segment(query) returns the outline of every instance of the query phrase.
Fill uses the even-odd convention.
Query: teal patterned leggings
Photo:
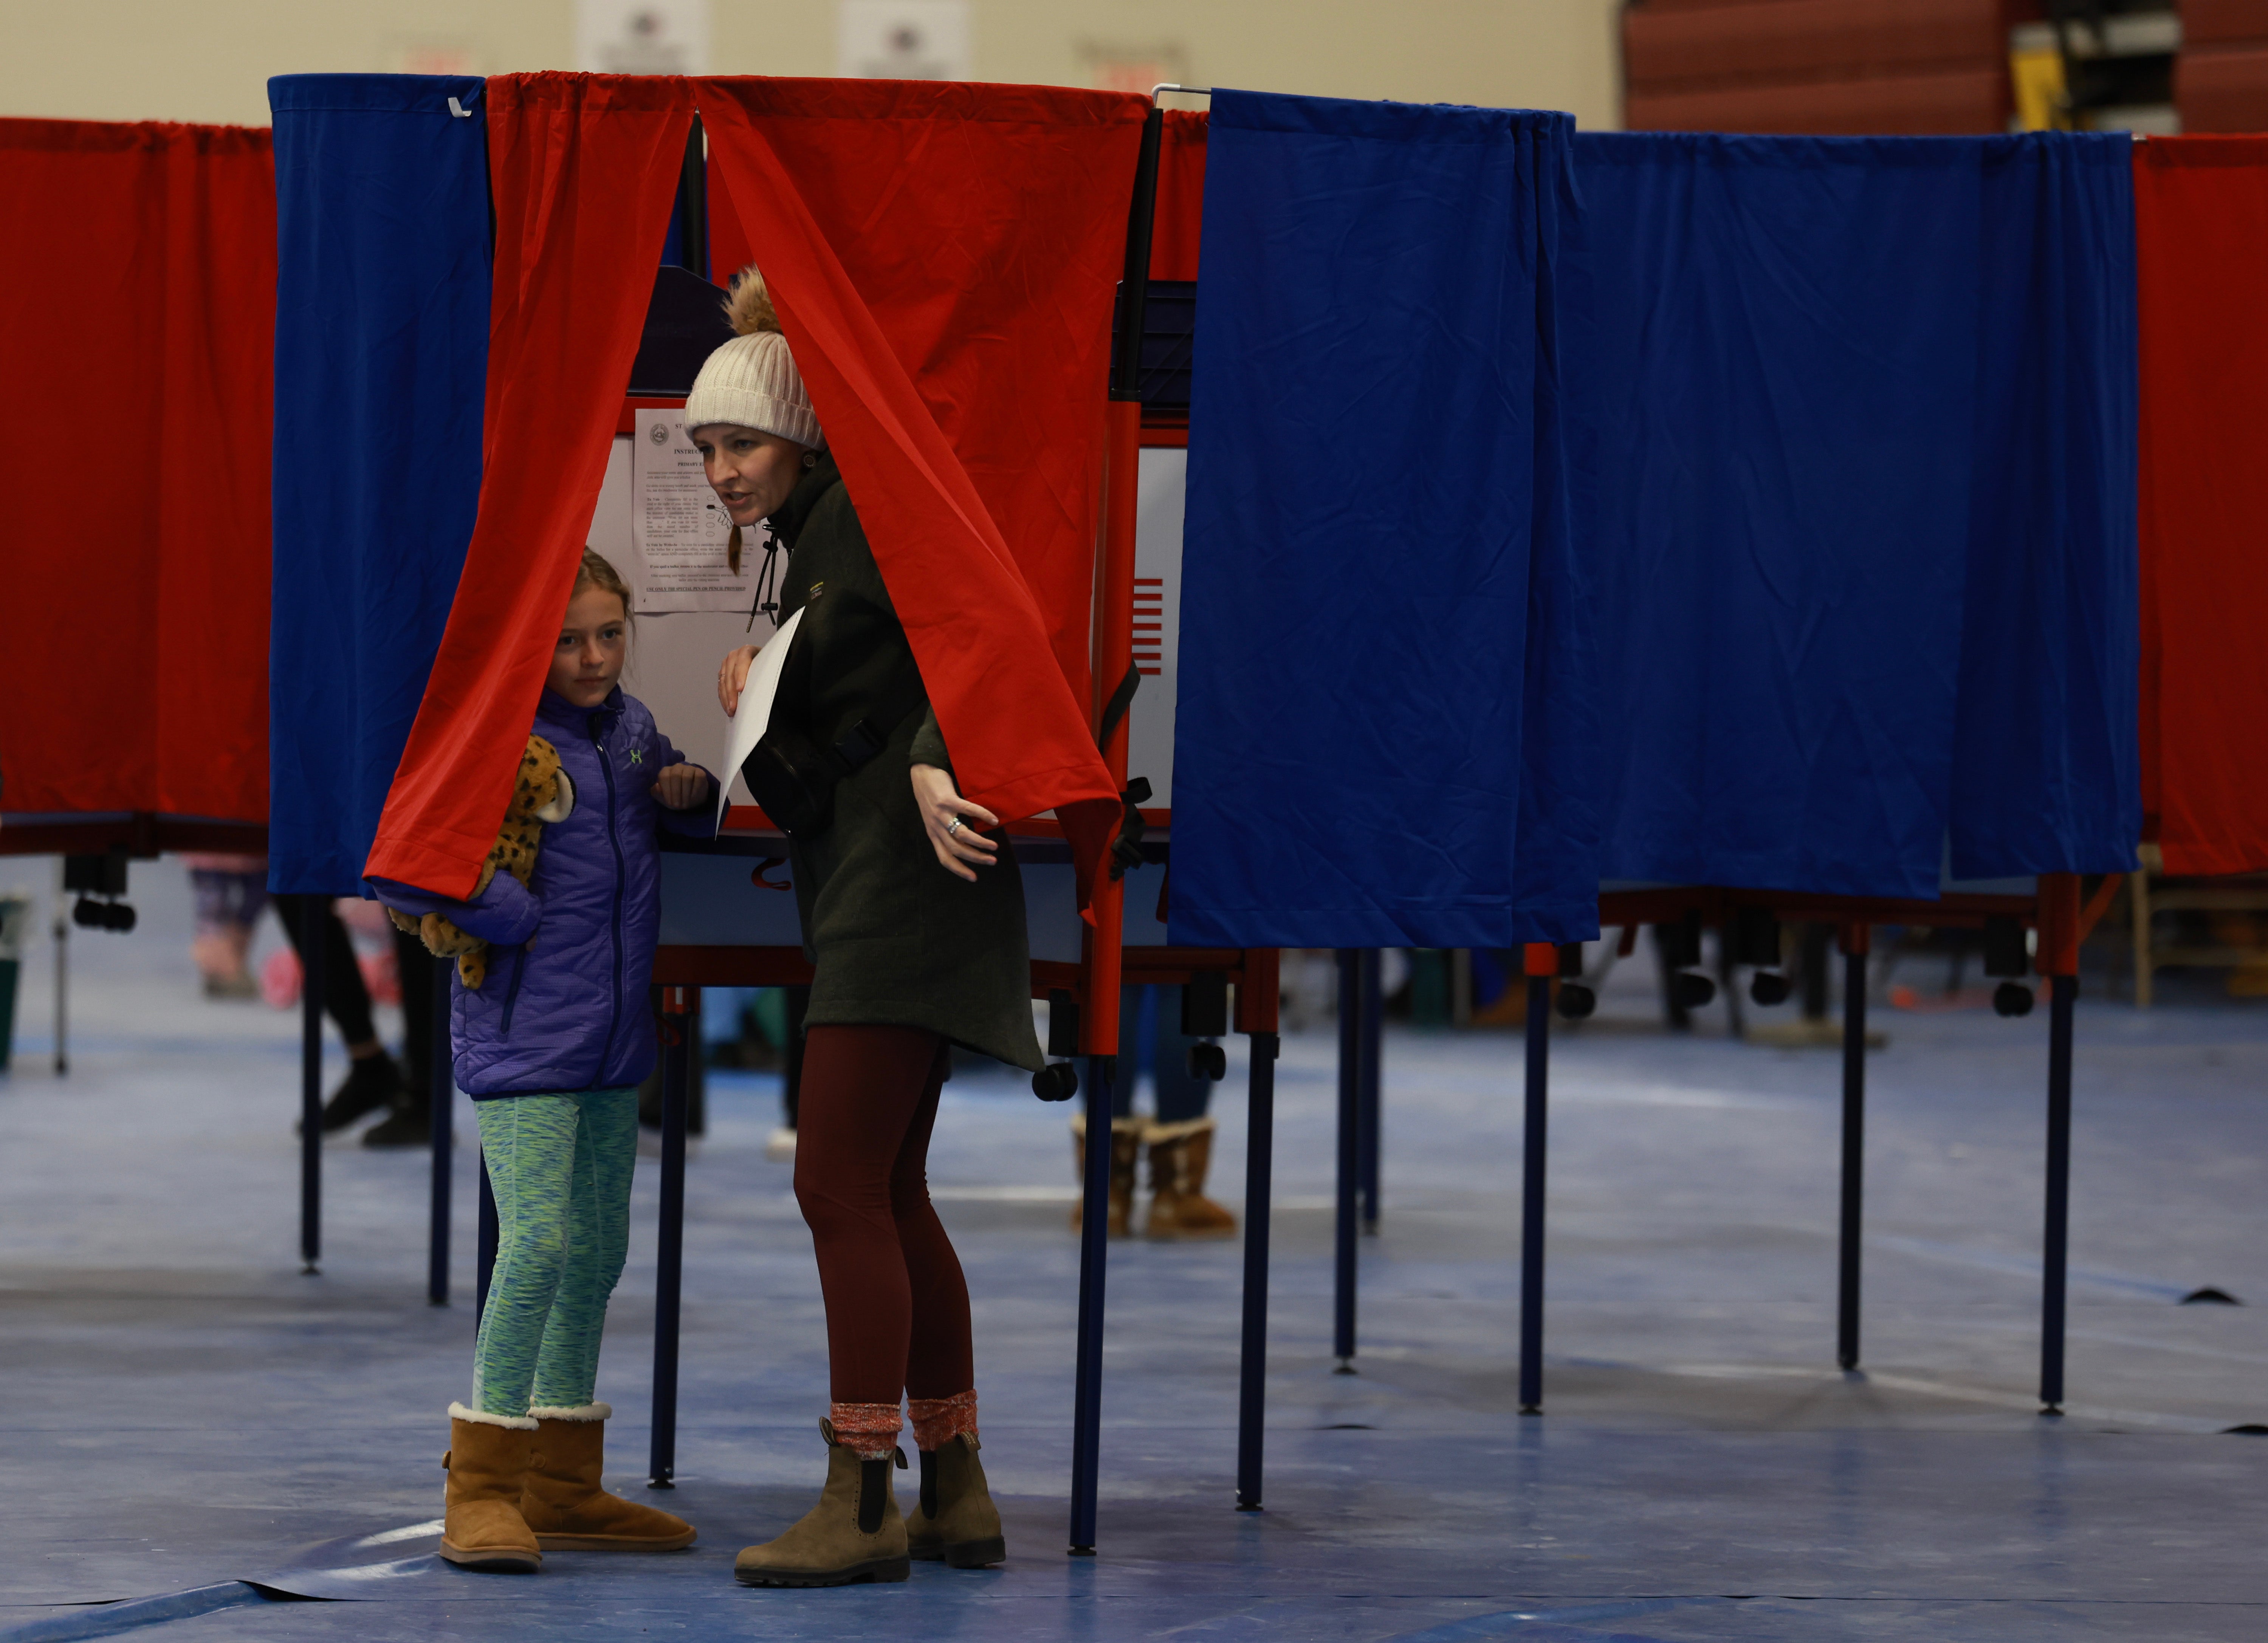
[[[475,1102],[481,1144],[497,1203],[499,1233],[497,1260],[476,1343],[473,1410],[519,1418],[534,1407],[581,1407],[595,1402],[595,1377],[607,1306],[626,1258],[630,1190],[637,1147],[637,1091],[620,1088],[572,1094],[519,1095]]]

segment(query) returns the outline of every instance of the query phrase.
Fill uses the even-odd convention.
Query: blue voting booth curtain
[[[1951,797],[1951,873],[1955,879],[2132,870],[2142,823],[2139,741],[2139,366],[2136,262],[2130,143],[2124,136],[1999,138],[1986,144],[1983,171],[1984,341],[1975,430],[1978,483],[1973,499]]]
[[[1211,109],[1195,350],[1182,598],[1170,932],[1174,942],[1211,946],[1481,946],[1580,938],[1595,931],[1587,655],[1558,416],[1559,235],[1571,195],[1569,116],[1216,92]]]
[[[1568,350],[1571,439],[1598,613],[1606,877],[1852,894],[1935,895],[1950,847],[1956,876],[2125,866],[2139,819],[2134,743],[2134,403],[2131,195],[2124,136],[1857,140],[1636,135],[1580,136],[1575,149],[1583,211],[1566,260],[1590,299]]]
[[[271,661],[270,888],[282,892],[355,894],[389,783],[417,710],[453,600],[479,500],[490,289],[486,150],[479,77],[307,74],[271,79],[279,229]]]

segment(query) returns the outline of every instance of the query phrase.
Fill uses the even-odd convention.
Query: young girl
[[[603,556],[584,553],[532,730],[554,746],[572,788],[571,814],[545,826],[529,885],[501,871],[476,899],[458,903],[387,880],[373,881],[382,901],[408,913],[438,912],[491,946],[482,988],[452,983],[455,1079],[472,1097],[498,1214],[499,1244],[468,1403],[453,1405],[442,1557],[473,1568],[534,1571],[545,1550],[667,1551],[690,1544],[696,1532],[678,1517],[602,1492],[604,1404],[593,1399],[606,1304],[623,1267],[637,1125],[637,1089],[657,1054],[647,991],[659,923],[657,825],[703,837],[710,832],[711,775],[682,760],[643,705],[619,689],[629,626],[627,587]]]

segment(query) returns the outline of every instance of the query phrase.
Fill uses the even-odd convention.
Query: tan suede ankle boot
[[[921,1474],[919,1505],[906,1524],[909,1557],[924,1560],[940,1560],[954,1568],[983,1568],[1005,1561],[1005,1549],[1000,1516],[991,1499],[978,1454],[981,1446],[975,1434],[963,1433],[946,1440],[937,1449],[920,1451]]]
[[[1145,1236],[1159,1240],[1219,1239],[1234,1235],[1238,1226],[1228,1210],[1203,1194],[1217,1124],[1211,1116],[1170,1124],[1150,1124],[1146,1129],[1152,1197]]]
[[[467,1567],[490,1571],[533,1573],[540,1570],[543,1558],[536,1538],[521,1515],[519,1503],[536,1422],[529,1418],[477,1414],[460,1404],[452,1404],[452,1447],[443,1459],[446,1474],[445,1526],[439,1552],[443,1558]]]
[[[675,1515],[605,1492],[602,1484],[605,1421],[612,1414],[609,1405],[596,1404],[573,1409],[540,1408],[529,1411],[537,1423],[519,1505],[521,1514],[543,1551],[576,1550],[666,1552],[690,1545],[696,1538],[695,1529]]]
[[[735,1578],[755,1586],[815,1587],[902,1581],[909,1578],[906,1527],[892,1492],[892,1469],[906,1465],[901,1451],[868,1461],[838,1440],[832,1422],[822,1418],[819,1426],[828,1448],[828,1476],[820,1503],[776,1540],[743,1550],[735,1560]]]
[[[1137,1172],[1145,1121],[1136,1116],[1113,1118],[1107,1231],[1109,1237],[1123,1238],[1130,1234]],[[1084,1183],[1086,1124],[1083,1114],[1071,1119],[1075,1178]],[[1069,1220],[1074,1233],[1081,1229],[1084,1204],[1074,1205]]]

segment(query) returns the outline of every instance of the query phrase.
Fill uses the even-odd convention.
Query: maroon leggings
[[[876,1025],[811,1027],[804,1050],[794,1183],[802,1212],[814,1234],[828,1324],[831,1396],[835,1402],[896,1405],[900,1396],[943,1399],[974,1386],[969,1306],[962,1268],[928,1197],[924,1162],[951,1051],[942,1036],[921,1028]]]

